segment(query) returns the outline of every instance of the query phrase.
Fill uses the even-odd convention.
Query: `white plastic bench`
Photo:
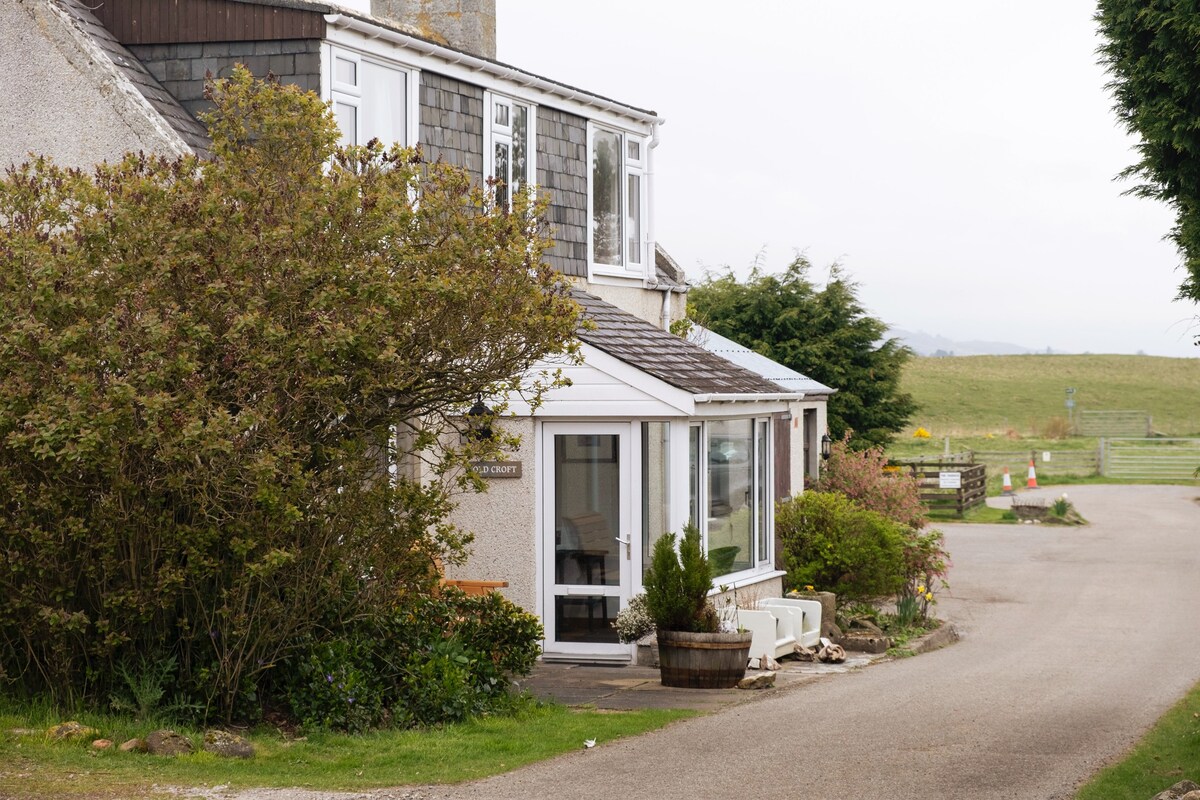
[[[817,645],[821,637],[822,607],[818,601],[792,598],[772,598],[758,601],[758,608],[770,611],[774,614],[790,614],[792,618],[792,629],[795,640],[805,647],[811,648]]]
[[[759,658],[765,655],[777,658],[794,652],[797,640],[794,631],[794,620],[791,612],[773,613],[776,609],[770,610],[764,609],[760,608],[755,610],[738,609],[738,626],[752,633],[752,640],[749,654],[750,658]]]

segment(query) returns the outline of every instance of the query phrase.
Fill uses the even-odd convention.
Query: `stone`
[[[774,686],[776,679],[776,674],[773,672],[762,672],[758,674],[744,677],[737,685],[737,689],[753,690],[766,689]]]
[[[242,737],[231,732],[217,729],[210,729],[204,733],[203,742],[203,749],[218,756],[228,758],[241,758],[246,759],[255,757],[255,751],[253,745]]]
[[[1194,790],[1186,793],[1178,798],[1178,800],[1200,800],[1200,790]]]
[[[794,654],[797,660],[805,662],[812,662],[816,660],[816,651],[797,643],[795,646]]]
[[[133,738],[124,742],[118,746],[118,750],[123,753],[134,752],[143,753],[147,752],[147,744],[145,740],[140,738]]]
[[[104,739],[97,739],[92,742],[92,748],[98,750],[103,750],[111,748],[113,744],[112,740]]]
[[[761,666],[761,659],[757,657],[752,657],[748,659],[747,669],[754,670],[759,670]]]
[[[1200,785],[1190,780],[1183,780],[1154,796],[1151,800],[1194,800],[1200,800],[1200,794],[1195,797],[1188,797],[1200,791]]]
[[[846,659],[846,654],[844,649],[838,644],[831,644],[822,648],[818,653],[818,659],[823,662],[828,663],[843,663]]]
[[[777,671],[781,669],[779,662],[768,654],[764,654],[762,662],[762,669],[770,671]]]
[[[885,634],[880,627],[870,620],[866,618],[855,618],[850,620],[848,630],[844,633],[851,635],[860,632],[864,632],[881,637]]]
[[[890,649],[893,643],[889,637],[862,632],[858,633],[852,632],[842,636],[837,643],[847,651],[863,652],[875,654],[883,653]]]
[[[146,741],[147,752],[153,755],[168,756],[176,756],[193,753],[194,747],[186,737],[174,731],[161,729],[152,732],[147,736]]]
[[[96,729],[86,726],[76,721],[68,721],[53,726],[47,730],[47,737],[53,741],[77,740],[93,736],[99,733]]]

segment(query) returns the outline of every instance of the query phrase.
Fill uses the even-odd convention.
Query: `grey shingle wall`
[[[271,72],[284,83],[297,85],[306,90],[320,93],[320,39],[293,39],[289,40],[130,45],[128,49],[142,62],[153,76],[192,114],[209,109],[209,105],[204,99],[204,79],[209,70],[216,77],[227,77],[235,64],[242,63],[256,76],[261,77]]]
[[[420,78],[420,115],[419,138],[425,158],[431,161],[442,160],[446,163],[463,167],[479,181],[483,176],[483,104],[484,90],[479,87],[422,70]]]
[[[553,229],[554,246],[547,254],[546,259],[549,264],[566,275],[586,277],[588,261],[587,244],[587,227],[588,173],[585,119],[556,109],[539,107],[537,111],[537,184],[549,194],[551,204],[547,214]]]

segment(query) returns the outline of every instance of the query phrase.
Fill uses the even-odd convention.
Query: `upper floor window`
[[[411,71],[398,65],[385,63],[342,48],[330,47],[330,100],[342,137],[341,144],[364,145],[373,138],[378,138],[386,148],[394,143],[406,145],[411,143],[409,133]]]
[[[512,195],[535,182],[534,163],[534,106],[489,93],[486,105],[488,140],[485,144],[485,174],[496,180],[495,192],[497,205],[508,208]]]
[[[632,270],[640,269],[643,262],[643,231],[645,215],[644,194],[645,190],[644,139],[635,135],[594,126],[591,143],[592,173],[591,177],[592,259],[595,264]]]

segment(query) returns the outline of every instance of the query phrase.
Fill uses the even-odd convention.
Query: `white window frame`
[[[494,178],[505,181],[507,197],[511,200],[513,189],[514,145],[512,121],[514,117],[513,105],[521,105],[527,109],[526,173],[522,183],[535,192],[537,161],[536,137],[537,105],[519,97],[496,93],[489,90],[484,94],[484,133],[483,150],[485,179]],[[495,148],[496,144],[507,144],[509,149],[509,165],[508,174],[504,176],[496,175]],[[497,106],[508,106],[508,125],[495,122]]]
[[[751,429],[752,452],[750,456],[753,465],[751,487],[761,486],[765,496],[766,519],[761,519],[757,492],[751,492],[751,545],[755,551],[751,567],[732,573],[713,576],[722,583],[732,585],[774,571],[774,443],[772,418],[768,415],[763,416],[723,418],[710,421],[752,422]],[[696,505],[697,517],[694,521],[700,531],[705,554],[709,549],[708,511],[710,478],[709,473],[709,420],[692,419],[686,429],[689,442],[692,429],[699,429],[698,478]],[[758,441],[759,426],[766,422],[766,435],[763,442],[766,452],[761,462],[765,467],[765,474],[761,474]],[[686,481],[690,479],[690,446],[688,450]],[[691,521],[685,504],[685,521]],[[760,553],[760,543],[765,543],[765,551]],[[690,504],[690,487],[687,498]]]
[[[333,107],[335,103],[342,103],[356,108],[356,144],[365,144],[368,138],[362,136],[362,115],[361,110],[364,100],[362,82],[362,66],[364,62],[381,66],[402,73],[405,79],[405,146],[413,147],[419,143],[419,110],[420,70],[412,65],[340,43],[336,44],[325,42],[321,47],[322,67],[322,98]],[[355,84],[349,84],[338,80],[336,67],[338,58],[355,63]],[[390,146],[393,142],[385,142],[384,146]]]
[[[589,121],[587,127],[587,145],[586,166],[588,186],[587,231],[589,274],[643,278],[650,274],[649,248],[648,169],[650,140],[648,136],[621,128]],[[620,140],[619,189],[621,200],[619,218],[620,264],[615,265],[598,262],[595,257],[594,195],[595,187],[593,166],[596,132],[618,135]],[[634,247],[630,247],[627,226],[628,183],[631,176],[638,177],[639,224],[640,234]],[[631,141],[639,145],[639,159],[630,158],[628,152]]]

